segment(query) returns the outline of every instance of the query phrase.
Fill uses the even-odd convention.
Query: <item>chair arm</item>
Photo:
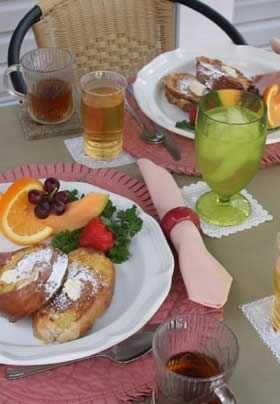
[[[35,23],[39,21],[42,14],[41,10],[38,6],[34,6],[22,19],[18,24],[15,30],[12,35],[9,45],[8,50],[8,66],[19,63],[20,59],[20,51],[22,43],[26,33],[31,26]],[[21,73],[15,72],[10,75],[15,89],[17,91],[25,94],[26,90],[24,82]]]
[[[239,31],[235,28],[233,24],[219,13],[209,6],[205,4],[198,0],[167,0],[175,3],[179,3],[196,11],[212,21],[223,30],[236,45],[247,45],[247,43]]]

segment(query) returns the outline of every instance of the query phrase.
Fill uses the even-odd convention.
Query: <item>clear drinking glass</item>
[[[202,97],[200,101],[195,129],[195,149],[198,165],[203,178],[212,190],[199,198],[196,208],[200,216],[206,221],[215,225],[228,226],[240,224],[249,218],[251,210],[250,202],[239,193],[252,179],[256,173],[263,155],[266,138],[266,129],[267,115],[266,106],[262,98],[256,95],[242,90],[231,89],[214,91]]]
[[[109,71],[96,71],[85,74],[80,80],[82,92],[81,103],[81,113],[84,129],[84,150],[86,154],[94,159],[104,161],[113,159],[118,157],[122,151],[125,108],[125,90],[127,85],[127,81],[125,77],[118,73]]]
[[[236,337],[228,326],[209,315],[194,313],[188,313],[170,319],[161,325],[156,332],[153,339],[153,353],[156,364],[156,382],[153,394],[153,404],[183,404],[187,403],[198,404],[217,404],[222,403],[233,404],[237,402],[232,392],[226,383],[229,379],[237,362],[239,351],[238,342]]]
[[[72,93],[72,55],[66,50],[59,48],[39,48],[26,53],[21,59],[19,64],[10,66],[4,73],[4,84],[10,94],[15,95],[27,104],[28,110],[31,117],[34,121],[44,124],[55,124],[63,122],[69,119],[72,115],[74,111]],[[22,73],[26,90],[26,94],[20,93],[14,89],[10,76],[14,72],[18,72]]]

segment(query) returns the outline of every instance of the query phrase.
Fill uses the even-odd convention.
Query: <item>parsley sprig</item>
[[[125,210],[118,210],[109,199],[101,215],[101,219],[108,227],[114,235],[115,241],[114,247],[111,248],[106,254],[113,262],[119,264],[129,259],[130,255],[128,247],[132,237],[133,237],[141,230],[143,223],[142,219],[138,217],[136,205],[133,205],[132,207]],[[64,231],[54,236],[52,240],[52,245],[67,253],[79,247],[79,237],[83,229],[82,228],[72,231]],[[75,198],[78,195],[74,194]]]
[[[195,126],[188,121],[187,120],[183,120],[181,121],[177,121],[175,125],[177,128],[184,129],[189,129],[194,130],[195,128]]]
[[[107,255],[113,262],[117,263],[121,263],[129,259],[130,255],[128,248],[131,238],[133,237],[141,230],[143,222],[141,218],[137,214],[136,205],[133,205],[132,207],[125,210],[121,210],[117,211],[115,207],[110,200],[109,200],[104,211],[102,212],[101,217],[102,221],[107,225],[114,235],[115,241],[115,245],[108,251]]]

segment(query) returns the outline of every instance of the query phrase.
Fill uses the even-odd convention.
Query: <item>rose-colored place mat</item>
[[[84,404],[107,404],[128,403],[132,400],[136,400],[150,395],[154,381],[155,368],[151,353],[144,357],[130,364],[116,364],[107,359],[101,358],[88,359],[77,363],[68,365],[45,373],[14,381],[8,381],[5,377],[4,370],[5,366],[0,366],[0,403],[11,404],[55,404],[59,403]],[[61,163],[44,166],[40,165],[28,165],[0,174],[0,182],[10,182],[22,176],[32,176],[40,178],[51,176],[64,180],[78,180],[85,175],[89,178],[91,183],[105,189],[122,195],[133,200],[143,208],[149,214],[156,216],[155,210],[145,185],[134,178],[121,173],[114,169],[91,169],[75,163]],[[171,316],[187,312],[211,313],[221,319],[223,315],[222,310],[213,310],[192,302],[188,298],[178,267],[176,264],[171,290],[165,301],[151,320],[151,322],[160,322]]]
[[[124,149],[134,157],[139,158],[144,157],[149,159],[171,172],[182,174],[197,176],[200,176],[200,172],[197,165],[195,155],[194,142],[193,140],[171,132],[169,132],[170,136],[173,138],[181,153],[181,160],[177,161],[174,160],[166,149],[164,145],[153,145],[143,142],[140,137],[142,131],[139,125],[131,115],[127,111],[126,116],[126,123],[124,133]],[[273,144],[266,145],[265,150],[264,157],[260,165],[262,168],[274,165],[280,163],[280,143],[275,143]],[[147,125],[151,127],[149,119],[142,112],[137,103],[129,93],[127,93],[127,97],[131,105],[140,115]],[[133,78],[128,81],[133,82]]]

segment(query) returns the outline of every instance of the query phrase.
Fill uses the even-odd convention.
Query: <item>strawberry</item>
[[[109,229],[102,221],[99,217],[90,220],[80,235],[79,240],[79,247],[86,247],[95,248],[100,250],[106,252],[113,247],[115,242],[113,234]]]
[[[189,120],[192,125],[195,126],[196,117],[197,113],[197,107],[192,108],[189,112]]]

